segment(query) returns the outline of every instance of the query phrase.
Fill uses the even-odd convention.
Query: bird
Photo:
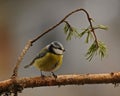
[[[29,65],[24,66],[24,68],[27,68],[33,65],[34,66],[40,70],[42,78],[43,77],[45,76],[42,74],[42,71],[47,72],[51,72],[54,77],[57,78],[57,75],[54,74],[54,71],[58,70],[62,64],[63,60],[63,55],[65,51],[64,47],[63,46],[60,42],[56,41],[54,41],[52,42],[44,47],[45,48],[41,49],[40,53],[35,57]]]

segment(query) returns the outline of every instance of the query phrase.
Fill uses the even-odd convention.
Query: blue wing
[[[45,48],[40,51],[40,52],[33,60],[29,65],[24,66],[24,68],[28,68],[29,66],[33,65],[33,64],[37,58],[38,59],[39,59],[43,57],[47,54],[48,50],[49,49]]]

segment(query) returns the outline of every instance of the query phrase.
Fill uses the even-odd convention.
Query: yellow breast
[[[53,54],[48,52],[44,57],[36,59],[34,63],[33,64],[34,66],[38,68],[42,71],[46,71],[51,72],[56,71],[62,64],[63,55],[59,55]]]

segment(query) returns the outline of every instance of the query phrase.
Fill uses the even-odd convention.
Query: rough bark
[[[115,84],[120,83],[120,72],[115,72],[117,73],[110,72],[112,73],[96,74],[86,74],[70,75],[61,75],[57,76],[56,80],[55,78],[51,76],[43,77],[33,77],[31,78],[27,77],[29,78],[14,79],[10,79],[3,81],[0,82],[0,93],[6,92],[10,92],[10,90],[17,88],[18,91],[22,91],[25,88],[41,87],[44,86],[54,86],[69,85],[77,85],[92,84],[106,84],[110,83]]]

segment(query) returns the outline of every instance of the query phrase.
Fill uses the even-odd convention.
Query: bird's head
[[[47,46],[49,51],[53,53],[58,55],[62,55],[63,54],[65,50],[63,46],[60,42],[56,41],[51,42],[48,46]]]

